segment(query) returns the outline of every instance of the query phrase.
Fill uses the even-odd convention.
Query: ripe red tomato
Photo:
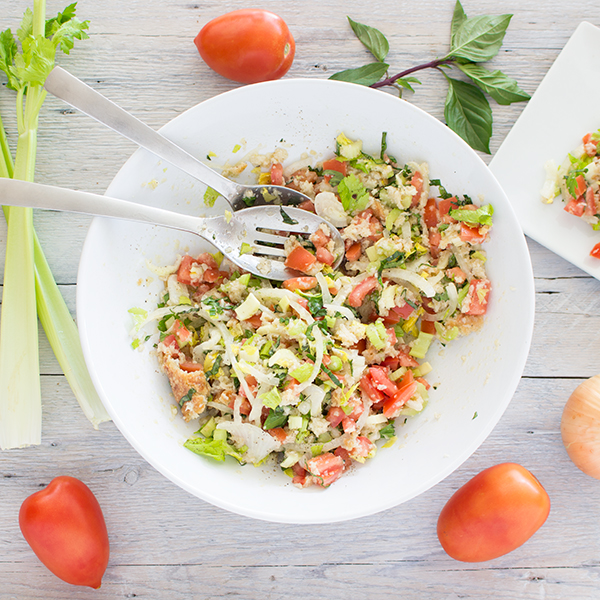
[[[72,477],[61,476],[52,480],[46,488],[31,495],[22,504],[19,515],[19,524],[24,537],[43,564],[58,577],[70,584],[99,588],[109,560],[109,543],[107,530],[101,508],[93,493],[84,483]]]
[[[295,53],[295,42],[285,22],[278,16],[271,12],[260,9],[241,9],[224,14],[212,20],[205,25],[194,40],[200,54],[209,67],[224,77],[242,83],[253,83],[281,78],[290,69]]]
[[[545,490],[536,478],[526,468],[514,463],[503,463],[484,470],[461,487],[450,499],[440,513],[437,528],[438,537],[445,551],[454,559],[466,562],[477,562],[491,560],[512,551],[527,541],[545,522],[550,510],[550,500]]]

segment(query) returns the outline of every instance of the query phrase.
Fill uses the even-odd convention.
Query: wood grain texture
[[[599,483],[576,470],[563,450],[559,428],[562,409],[572,389],[599,369],[600,282],[528,239],[536,284],[536,319],[530,355],[520,384],[502,420],[474,455],[443,482],[411,501],[372,517],[326,526],[284,526],[233,515],[187,494],[148,465],[110,422],[93,431],[80,410],[42,332],[40,338],[44,424],[42,446],[0,453],[0,600],[149,598],[160,600],[240,598],[250,600],[430,598],[445,600],[492,598],[511,600],[591,600],[600,597],[600,530]],[[212,73],[200,60],[191,41],[204,23],[225,11],[249,6],[244,1],[79,0],[78,14],[91,21],[90,37],[60,63],[156,129],[198,102],[238,86]],[[454,2],[450,0],[360,2],[356,0],[309,0],[284,3],[264,0],[260,6],[283,15],[296,37],[297,55],[289,77],[324,77],[370,60],[366,51],[351,34],[344,15],[378,27],[390,38],[390,62],[397,71],[445,54]],[[435,532],[437,515],[453,492],[481,469],[503,461],[517,461],[531,470],[546,488],[553,502],[549,520],[528,543],[507,556],[480,565],[454,562],[440,548]],[[19,533],[17,515],[22,500],[60,474],[70,474],[84,480],[98,497],[106,516],[111,542],[111,560],[100,591],[70,587],[51,575],[37,560]],[[41,114],[37,181],[102,193],[136,146],[49,97]],[[526,91],[533,92],[579,22],[586,20],[600,26],[600,4],[590,0],[538,2],[465,0],[467,14],[515,13],[501,51],[491,64],[515,77]],[[54,274],[74,315],[77,265],[90,218],[39,210],[34,221]],[[438,73],[422,73],[422,87],[405,98],[443,120],[445,83]],[[494,106],[493,152],[497,149],[524,106]],[[2,0],[0,29],[15,28],[29,2]],[[12,94],[0,88],[0,109],[12,145],[16,139]],[[0,277],[3,273],[5,224],[0,218]],[[64,5],[48,0],[49,15]]]

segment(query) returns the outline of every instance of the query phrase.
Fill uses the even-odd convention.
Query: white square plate
[[[595,231],[582,219],[563,211],[564,203],[559,199],[549,206],[541,201],[540,191],[545,180],[544,164],[551,158],[559,166],[568,154],[579,145],[584,134],[600,129],[600,29],[587,22],[582,22],[568,41],[489,165],[505,191],[516,213],[525,234],[596,278],[600,279],[600,260],[589,256],[591,250],[600,240],[600,231]]]

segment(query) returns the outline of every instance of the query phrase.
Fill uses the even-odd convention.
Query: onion
[[[580,384],[572,393],[564,408],[561,423],[561,431],[563,443],[570,458],[577,467],[585,473],[600,480],[600,375],[596,375]]]

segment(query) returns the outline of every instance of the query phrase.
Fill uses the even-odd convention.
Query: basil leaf
[[[496,56],[502,44],[505,33],[513,15],[506,14],[497,16],[484,15],[465,19],[456,30],[453,37],[450,51],[447,57],[460,58],[475,62],[484,62]]]
[[[460,64],[459,62],[456,66],[484,91],[488,93],[498,104],[507,105],[514,102],[527,101],[531,97],[519,87],[517,81],[507,76],[500,70],[491,71],[480,65],[472,63]]]
[[[284,223],[287,224],[293,225],[298,224],[298,221],[292,218],[285,212],[281,206],[280,207],[280,214]]]
[[[384,34],[376,28],[353,21],[350,17],[347,17],[350,24],[354,32],[357,37],[379,62],[383,62],[389,51],[389,44]]]
[[[263,429],[266,430],[272,429],[278,427],[282,427],[286,423],[288,419],[288,415],[285,413],[283,408],[280,406],[274,409],[270,409],[265,421],[263,425]]]
[[[490,154],[489,143],[492,133],[492,112],[488,102],[482,91],[473,85],[446,76],[449,86],[444,113],[447,125],[467,142],[472,148]]]
[[[454,11],[451,26],[451,48],[455,48],[455,38],[458,32],[463,25],[467,18],[463,8],[459,0],[457,0]]]
[[[345,70],[334,74],[328,78],[367,86],[369,86],[379,81],[386,72],[389,67],[388,64],[380,62],[373,62],[358,68]]]
[[[403,77],[405,78],[400,78],[395,81],[395,83],[408,90],[414,93],[414,89],[411,84],[421,84],[421,81],[414,77]]]

